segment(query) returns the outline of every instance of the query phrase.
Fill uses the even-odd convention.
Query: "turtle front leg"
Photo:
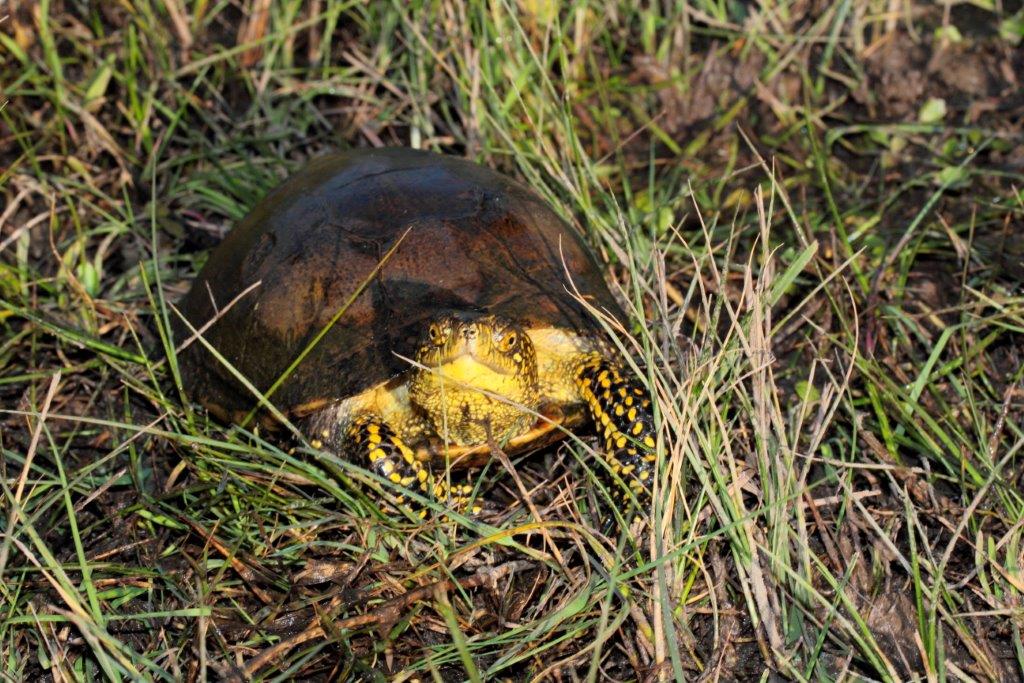
[[[365,415],[354,419],[345,432],[350,452],[366,457],[373,471],[392,482],[409,489],[416,488],[426,496],[431,497],[459,512],[475,514],[481,510],[479,506],[469,507],[472,487],[469,483],[451,484],[434,476],[425,464],[419,461],[413,452],[387,423],[373,415]],[[425,517],[428,511],[407,500],[405,496],[398,495],[399,505],[408,505],[421,517]]]
[[[618,363],[598,354],[585,357],[578,366],[574,375],[577,387],[604,441],[605,452],[612,472],[622,478],[643,506],[649,501],[656,460],[655,450],[656,444],[650,397],[645,389],[636,381],[625,376]],[[622,492],[622,499],[629,499],[628,493]]]

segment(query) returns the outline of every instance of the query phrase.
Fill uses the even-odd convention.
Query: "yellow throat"
[[[409,388],[410,400],[426,413],[440,439],[459,445],[476,445],[486,443],[489,435],[498,443],[527,430],[534,421],[531,411],[536,410],[539,403],[536,354],[529,336],[515,324],[494,316],[487,316],[468,321],[451,316],[431,323],[417,354],[417,362],[425,366],[414,373]]]

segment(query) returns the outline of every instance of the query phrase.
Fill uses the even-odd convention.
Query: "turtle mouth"
[[[489,370],[500,375],[506,376],[514,374],[512,369],[503,366],[486,357],[486,355],[481,353],[477,353],[474,349],[463,347],[438,359],[435,368],[441,370],[446,367],[450,367],[455,366],[461,359],[470,359],[475,363],[487,368]]]
[[[420,359],[423,364],[450,379],[458,379],[471,385],[482,380],[482,376],[489,374],[505,378],[515,377],[520,373],[521,358],[518,353],[511,357],[499,347],[507,331],[494,320],[489,317],[469,322],[456,318],[447,318],[431,324],[424,339]]]

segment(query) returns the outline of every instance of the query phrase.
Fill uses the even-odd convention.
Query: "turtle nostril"
[[[467,341],[475,339],[477,337],[478,333],[477,329],[475,325],[468,325],[463,327],[461,331],[461,336]]]

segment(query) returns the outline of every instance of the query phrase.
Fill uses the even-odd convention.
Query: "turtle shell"
[[[343,399],[398,376],[409,369],[408,362],[428,321],[447,312],[499,314],[520,322],[526,328],[557,327],[588,335],[596,331],[594,319],[569,292],[578,292],[594,306],[621,315],[593,257],[577,234],[533,193],[512,179],[463,159],[410,149],[352,150],[316,159],[265,197],[212,253],[179,309],[196,329],[214,320],[202,336],[261,392],[267,390],[364,284],[364,289],[269,399],[283,412],[304,413],[332,400]],[[186,392],[223,419],[240,419],[257,401],[200,342],[194,342],[179,356]],[[374,276],[374,271],[400,239],[399,245]],[[178,342],[190,333],[179,325]]]

